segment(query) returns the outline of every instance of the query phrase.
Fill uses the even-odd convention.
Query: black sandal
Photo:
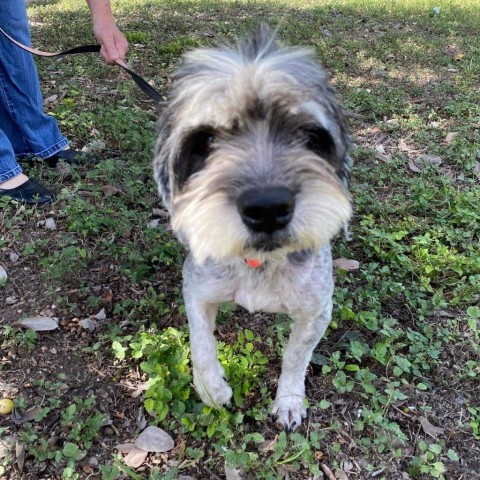
[[[8,197],[12,200],[21,203],[40,206],[51,203],[54,197],[54,193],[36,182],[30,179],[21,185],[12,189],[0,189],[0,197]]]

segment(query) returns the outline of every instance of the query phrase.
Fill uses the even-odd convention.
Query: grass
[[[130,41],[129,64],[166,96],[179,56],[190,48],[232,38],[263,21],[278,27],[285,42],[315,45],[349,113],[355,146],[352,185],[355,207],[350,242],[335,241],[335,256],[359,260],[359,270],[337,272],[333,323],[313,357],[306,384],[310,413],[306,426],[288,436],[273,425],[269,410],[290,325],[284,316],[250,316],[227,305],[221,309],[219,355],[235,393],[231,408],[215,410],[201,404],[192,388],[186,321],[180,292],[182,252],[162,216],[150,167],[159,106],[147,99],[121,71],[104,65],[95,55],[37,61],[45,97],[58,96],[46,106],[75,146],[96,145],[102,162],[87,171],[80,169],[64,176],[38,166],[27,171],[60,192],[60,199],[48,210],[25,209],[3,203],[0,213],[0,245],[9,277],[0,294],[14,299],[0,316],[3,329],[0,394],[13,397],[21,412],[34,404],[42,407],[35,419],[16,426],[6,417],[0,419],[1,442],[13,436],[27,454],[22,470],[10,449],[0,460],[0,474],[12,478],[178,478],[181,474],[201,478],[224,477],[226,465],[241,470],[245,478],[316,478],[331,471],[339,478],[416,479],[441,478],[474,479],[480,470],[480,372],[479,137],[480,111],[478,26],[480,17],[475,1],[390,1],[330,0],[323,2],[144,1],[120,0],[113,5],[119,23]],[[92,41],[87,8],[81,0],[31,1],[29,9],[35,46],[52,51]],[[133,440],[141,429],[142,418],[172,433],[177,447],[168,454],[152,454],[137,471],[125,466],[114,445]],[[16,318],[42,313],[59,317],[61,329],[51,334],[23,332],[9,326]],[[104,307],[107,317],[92,334],[78,327],[78,320],[94,316]],[[423,154],[440,156],[441,166],[425,161],[416,172],[410,166]],[[37,222],[55,217],[57,232],[44,231]],[[17,263],[9,260],[10,251],[21,255]]]

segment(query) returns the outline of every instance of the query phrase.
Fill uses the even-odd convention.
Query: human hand
[[[114,64],[118,60],[124,60],[128,49],[128,41],[120,30],[116,25],[112,15],[104,15],[93,18],[93,28],[94,34],[101,47],[100,53],[108,64]]]

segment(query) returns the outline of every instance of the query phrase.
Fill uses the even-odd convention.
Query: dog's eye
[[[176,163],[175,171],[177,178],[179,188],[181,188],[191,175],[201,170],[204,166],[206,161],[212,150],[215,138],[214,132],[209,129],[203,129],[194,132],[187,137],[184,143]]]
[[[336,150],[333,138],[328,131],[322,128],[309,128],[305,130],[306,140],[306,148],[329,162],[335,162]]]

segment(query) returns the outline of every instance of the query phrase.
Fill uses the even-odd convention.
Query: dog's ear
[[[169,210],[171,193],[170,178],[170,172],[171,168],[170,163],[170,150],[167,145],[171,133],[172,127],[171,116],[170,112],[167,108],[160,117],[159,122],[159,134],[154,149],[154,176],[158,186],[159,192],[162,198],[165,207]]]

